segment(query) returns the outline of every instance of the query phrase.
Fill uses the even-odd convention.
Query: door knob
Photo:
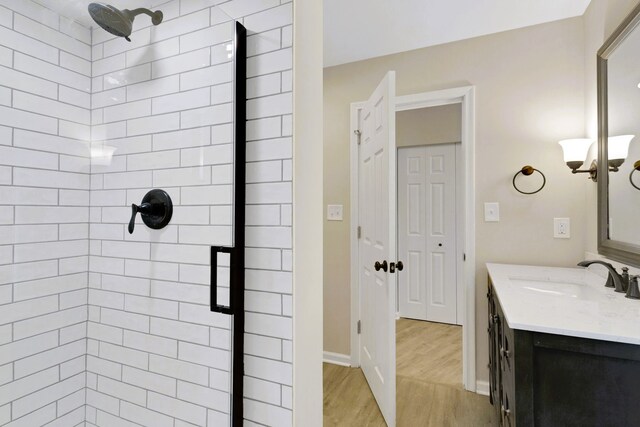
[[[386,260],[385,260],[381,263],[377,261],[376,261],[374,265],[376,271],[378,271],[381,269],[385,272],[387,272],[388,268],[388,265]]]
[[[160,229],[165,227],[170,221],[172,216],[173,206],[171,198],[165,191],[159,189],[155,189],[148,192],[144,197],[140,205],[132,204],[132,215],[128,227],[129,234],[132,234],[135,226],[135,217],[139,212],[143,221],[147,226],[153,229]]]
[[[398,271],[402,271],[403,269],[403,265],[402,261],[398,261],[397,263],[391,262],[389,265],[389,269],[390,273],[395,273],[397,268]]]

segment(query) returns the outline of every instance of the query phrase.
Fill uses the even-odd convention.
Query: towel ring
[[[632,178],[635,171],[640,171],[640,160],[639,160],[634,163],[633,168],[630,173],[629,176],[629,180],[632,186],[638,190],[640,190],[640,187],[638,186],[634,183]]]
[[[536,169],[528,165],[524,165],[522,169],[515,174],[513,178],[512,183],[514,187],[519,193],[527,195],[531,195],[537,193],[543,189],[546,184],[546,178],[544,174],[540,170]],[[531,176],[534,172],[538,172],[542,177],[543,181],[541,186],[537,190],[530,192],[526,192],[519,189],[516,184],[516,179],[520,173],[525,176]],[[637,188],[640,190],[640,188],[636,187]]]

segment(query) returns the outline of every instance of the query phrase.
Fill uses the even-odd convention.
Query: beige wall
[[[563,162],[558,140],[583,135],[585,127],[584,77],[585,73],[583,21],[580,17],[325,69],[324,74],[324,203],[345,205],[344,222],[324,222],[324,351],[350,354],[349,202],[349,103],[365,100],[388,70],[397,70],[397,95],[470,85],[476,86],[476,240],[477,306],[476,323],[477,345],[477,375],[479,380],[488,380],[486,333],[486,262],[501,262],[565,266],[574,265],[582,258],[585,246],[585,198],[584,183],[581,177],[572,176]],[[520,195],[511,187],[511,177],[525,164],[530,164],[546,173],[548,184],[542,192],[533,196]],[[553,217],[571,217],[574,233],[571,239],[561,240],[552,238]],[[482,218],[483,202],[500,201],[501,222],[485,223]]]
[[[322,427],[323,398],[322,377],[322,346],[317,338],[323,331],[322,311],[317,302],[323,299],[322,252],[317,243],[322,237],[322,201],[319,195],[323,185],[322,179],[323,167],[322,157],[323,125],[322,115],[323,79],[322,73],[323,49],[323,12],[321,2],[294,2],[293,94],[294,98],[293,132],[293,313],[293,426]]]
[[[461,103],[455,104],[402,111],[396,113],[396,146],[401,147],[439,144],[457,142],[461,142]]]

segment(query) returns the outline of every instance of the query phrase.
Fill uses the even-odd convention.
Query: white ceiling
[[[591,0],[324,0],[324,65],[330,66],[406,51],[552,21],[582,15]],[[95,0],[34,0],[45,6],[88,27],[95,26],[87,11],[88,4]],[[150,8],[167,0],[98,0],[122,9],[142,7]],[[221,1],[210,0],[212,5]]]
[[[331,66],[450,42],[582,15],[591,0],[324,0],[324,66]]]

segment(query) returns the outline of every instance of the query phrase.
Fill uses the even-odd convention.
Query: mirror
[[[630,184],[630,176],[635,162],[640,159],[640,68],[640,4],[632,12],[622,23],[605,43],[598,52],[598,232],[598,251],[609,258],[640,267],[640,225],[637,214],[640,203],[640,192]],[[628,154],[622,165],[618,159],[625,155],[616,153],[620,140],[632,138],[628,148]],[[634,183],[640,187],[640,172],[633,175]]]

